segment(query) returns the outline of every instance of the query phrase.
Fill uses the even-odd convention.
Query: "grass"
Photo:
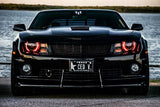
[[[160,79],[151,79],[150,82],[153,83],[160,83]]]
[[[149,65],[149,67],[160,67],[160,65]]]
[[[147,6],[143,7],[134,7],[118,6],[63,6],[47,5],[35,5],[19,4],[5,4],[1,3],[0,5],[0,9],[3,10],[38,10],[53,9],[108,9],[115,10],[119,12],[137,13],[160,13],[160,7],[151,7]]]

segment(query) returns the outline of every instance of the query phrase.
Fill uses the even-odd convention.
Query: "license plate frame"
[[[72,72],[94,72],[94,60],[88,60],[82,59],[84,60],[70,60],[69,63],[69,71]]]

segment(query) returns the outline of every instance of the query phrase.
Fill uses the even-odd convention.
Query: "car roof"
[[[110,12],[114,12],[118,13],[118,12],[114,10],[104,9],[51,9],[47,10],[43,10],[39,12],[46,12],[59,11],[103,11]]]

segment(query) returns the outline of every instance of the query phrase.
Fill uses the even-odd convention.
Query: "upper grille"
[[[94,56],[92,57],[101,56],[105,56],[107,54],[109,47],[109,46],[101,44],[102,45],[71,45],[69,44],[65,45],[59,44],[55,44],[51,46],[52,48],[52,54],[55,56],[63,56],[67,57],[65,56],[71,57],[75,57],[73,56],[78,57],[78,56],[80,57],[84,56],[89,57]]]

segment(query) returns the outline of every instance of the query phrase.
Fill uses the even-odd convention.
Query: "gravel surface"
[[[148,95],[146,96],[134,95],[130,95],[122,93],[121,92],[119,88],[116,92],[116,90],[111,90],[113,89],[105,90],[108,92],[106,92],[99,90],[79,90],[81,89],[76,90],[72,89],[73,90],[61,90],[55,93],[52,89],[34,90],[34,94],[33,95],[14,97],[16,96],[12,96],[10,89],[10,79],[8,78],[0,78],[0,107],[152,107],[159,107],[160,103],[160,86],[150,86],[150,90]]]

